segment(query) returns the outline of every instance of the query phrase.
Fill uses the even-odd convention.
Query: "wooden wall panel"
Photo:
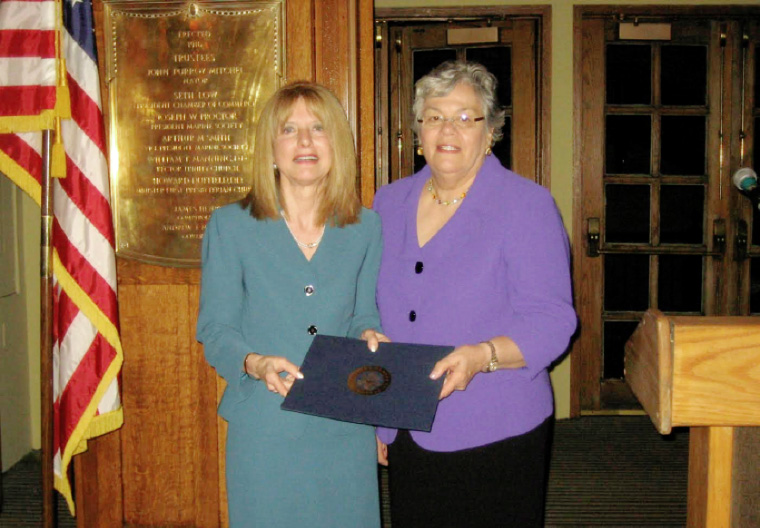
[[[539,182],[536,160],[538,159],[537,150],[536,134],[537,97],[536,76],[534,72],[536,66],[534,62],[514,59],[513,63],[514,71],[513,78],[520,81],[521,89],[513,89],[513,130],[520,130],[521,134],[513,134],[513,171],[535,182]],[[514,39],[512,43],[514,56],[536,57],[535,39],[536,22],[531,20],[523,20],[514,22]]]
[[[126,358],[122,372],[122,386],[125,423],[122,432],[124,519],[126,523],[149,524],[159,518],[168,525],[217,526],[219,509],[216,402],[216,375],[203,358],[201,345],[196,344],[194,328],[198,305],[198,287],[185,285],[127,285],[120,288],[120,302],[123,342]]]
[[[314,80],[314,48],[311,44],[314,40],[314,9],[312,0],[289,0],[286,4],[286,81],[307,80]]]

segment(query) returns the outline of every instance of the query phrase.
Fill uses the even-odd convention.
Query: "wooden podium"
[[[727,316],[667,316],[656,310],[649,310],[625,346],[625,378],[660,433],[670,434],[672,427],[691,426],[690,437],[687,526],[692,527],[739,528],[760,526],[760,426],[760,392],[760,318]]]

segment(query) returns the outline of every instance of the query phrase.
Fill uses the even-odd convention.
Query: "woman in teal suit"
[[[294,83],[279,90],[265,106],[256,128],[252,190],[244,200],[215,210],[207,226],[202,247],[202,284],[197,337],[204,345],[206,359],[228,383],[218,411],[228,423],[226,458],[228,502],[231,527],[376,528],[380,526],[376,468],[376,448],[374,428],[280,410],[280,404],[296,378],[303,378],[298,368],[316,333],[366,339],[371,350],[387,338],[381,334],[374,293],[381,254],[381,229],[377,214],[361,207],[356,190],[356,159],[351,131],[339,101],[325,88],[310,83]]]

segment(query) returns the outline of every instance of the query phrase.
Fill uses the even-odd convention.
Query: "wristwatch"
[[[498,359],[495,346],[490,340],[481,342],[487,344],[490,349],[491,353],[491,358],[488,364],[487,364],[485,372],[493,372],[497,369],[498,365]]]

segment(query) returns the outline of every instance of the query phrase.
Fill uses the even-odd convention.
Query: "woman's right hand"
[[[277,393],[284,397],[287,395],[295,379],[303,379],[303,375],[297,366],[284,357],[278,356],[268,356],[252,353],[247,355],[244,362],[244,366],[246,374],[265,383],[270,392]],[[286,376],[281,376],[281,373],[286,373]]]
[[[388,446],[383,442],[376,436],[377,447],[378,463],[383,466],[389,466],[388,459]]]

